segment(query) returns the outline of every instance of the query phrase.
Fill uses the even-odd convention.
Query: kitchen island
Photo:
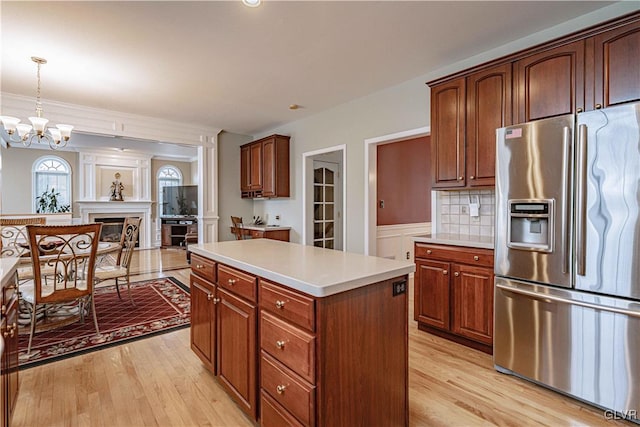
[[[408,425],[408,360],[407,275],[416,269],[413,263],[361,255],[265,239],[202,244],[193,246],[191,283],[192,309],[191,344],[192,348],[241,408],[264,426],[287,425],[323,426],[358,425]]]

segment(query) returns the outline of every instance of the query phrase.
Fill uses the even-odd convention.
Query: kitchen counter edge
[[[370,271],[354,270],[345,273],[345,269],[338,266],[334,269],[324,269],[323,280],[315,280],[316,275],[310,274],[305,277],[293,273],[285,268],[281,269],[273,265],[268,267],[257,262],[244,259],[239,259],[220,249],[219,243],[235,245],[259,242],[266,245],[270,245],[270,249],[277,251],[279,246],[286,245],[294,245],[300,248],[300,251],[314,251],[323,249],[293,243],[276,241],[267,239],[252,239],[243,241],[210,243],[193,245],[192,252],[204,257],[288,287],[315,297],[325,297],[413,273],[415,269],[415,263],[393,260],[340,251],[336,251],[336,255],[340,254],[345,260],[343,267],[348,270],[349,264],[348,259],[356,260],[361,257],[369,258],[375,265]]]
[[[489,249],[494,249],[494,238],[489,236],[476,236],[453,234],[439,233],[437,234],[430,234],[415,236],[412,237],[413,241],[419,243],[423,243],[447,245],[476,248]]]

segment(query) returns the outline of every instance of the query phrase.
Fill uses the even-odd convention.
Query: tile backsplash
[[[434,191],[435,196],[434,200],[436,204],[436,232],[443,233],[459,234],[477,236],[494,236],[495,208],[495,190],[464,190],[462,191]],[[470,216],[470,210],[469,203],[477,201],[480,203],[479,210],[479,216],[475,217]]]

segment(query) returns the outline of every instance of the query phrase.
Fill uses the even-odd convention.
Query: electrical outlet
[[[403,294],[406,292],[407,280],[402,280],[404,281],[395,282],[391,285],[393,285],[392,297],[393,295],[394,297],[398,295]]]
[[[409,260],[410,258],[410,253],[408,250],[406,253],[406,259]]]
[[[280,220],[280,215],[276,215],[275,218],[275,220]]]

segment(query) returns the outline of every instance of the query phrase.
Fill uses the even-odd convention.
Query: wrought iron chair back
[[[28,245],[28,239],[26,226],[32,224],[39,225],[43,225],[47,222],[45,217],[30,217],[26,218],[0,218],[0,257],[18,257],[27,254],[29,250]]]

